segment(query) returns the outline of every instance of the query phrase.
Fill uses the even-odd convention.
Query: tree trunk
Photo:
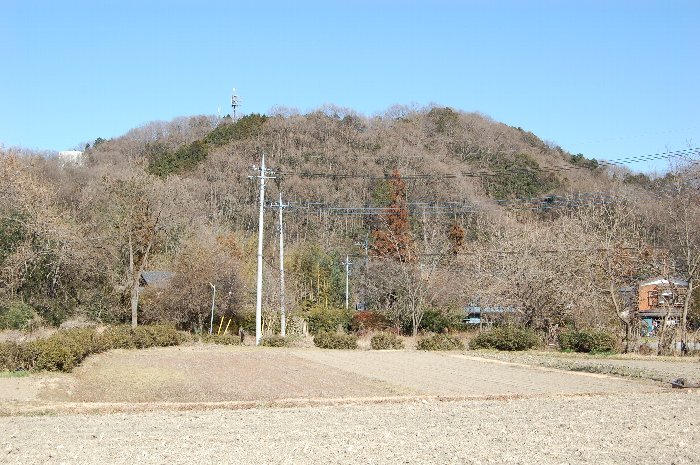
[[[621,306],[616,294],[617,290],[615,283],[611,282],[609,289],[610,295],[617,315],[625,331],[625,344],[624,353],[630,353],[632,326],[631,322],[632,318],[629,313],[627,318],[624,317],[624,310]]]
[[[138,307],[140,278],[146,266],[149,253],[155,239],[155,227],[157,223],[157,218],[155,224],[154,224],[152,233],[141,261],[138,271],[135,270],[133,247],[131,236],[129,238],[129,253],[131,281],[131,320],[132,328],[137,328],[137,319]]]
[[[129,264],[128,275],[129,283],[131,288],[130,292],[131,316],[131,322],[132,328],[136,328],[137,324],[138,293],[138,287],[139,279],[135,277],[135,268],[132,236],[130,232],[129,237]]]
[[[625,333],[625,340],[626,340],[624,353],[629,353],[630,351],[631,338],[633,337],[631,336],[632,330],[632,324],[628,321],[624,321]]]
[[[688,286],[684,301],[683,311],[681,318],[681,355],[685,355],[688,353],[687,320],[688,313],[691,301],[692,301],[692,295],[694,284],[692,275],[688,280]]]
[[[669,334],[669,328],[668,321],[670,314],[671,310],[671,306],[668,306],[666,313],[664,316],[660,331],[658,345],[657,354],[658,356],[667,355],[671,355],[672,351],[672,347],[673,339]]]
[[[131,324],[132,328],[137,328],[137,315],[139,295],[138,286],[138,280],[136,280],[135,284],[132,285],[131,294]]]

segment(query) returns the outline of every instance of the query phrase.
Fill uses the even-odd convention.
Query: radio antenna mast
[[[240,99],[238,95],[236,95],[236,90],[234,87],[232,91],[231,101],[231,105],[233,109],[233,120],[235,123],[236,119],[236,110],[240,103]]]

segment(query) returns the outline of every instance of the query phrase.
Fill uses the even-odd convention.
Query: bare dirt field
[[[71,374],[42,374],[19,378],[0,378],[0,463],[437,463],[605,464],[609,463],[700,464],[700,393],[696,390],[671,390],[668,385],[645,378],[630,378],[555,369],[539,359],[529,360],[469,352],[434,353],[411,351],[336,351],[197,345],[139,351],[114,351],[91,358]],[[684,374],[696,368],[662,360],[652,369]]]
[[[612,374],[626,377],[668,382],[678,378],[686,378],[700,381],[700,357],[670,357],[642,356],[634,354],[621,354],[609,356],[593,356],[585,354],[535,351],[519,352],[475,351],[469,355],[514,363],[592,373]]]

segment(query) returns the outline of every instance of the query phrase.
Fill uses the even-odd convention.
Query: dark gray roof
[[[464,308],[467,313],[484,314],[490,313],[497,314],[514,313],[518,310],[514,307],[510,306],[485,306],[471,305]]]
[[[141,277],[142,281],[145,286],[162,287],[166,286],[169,280],[174,276],[174,272],[162,271],[145,271],[141,273]]]

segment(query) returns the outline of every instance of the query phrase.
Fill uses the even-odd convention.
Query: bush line
[[[15,371],[53,371],[70,372],[88,356],[114,349],[122,349],[160,347],[179,345],[187,339],[187,335],[179,332],[172,326],[164,325],[140,326],[134,329],[126,325],[107,328],[101,334],[93,329],[80,328],[64,330],[60,330],[46,338],[23,343],[5,342],[0,344],[0,370]]]

